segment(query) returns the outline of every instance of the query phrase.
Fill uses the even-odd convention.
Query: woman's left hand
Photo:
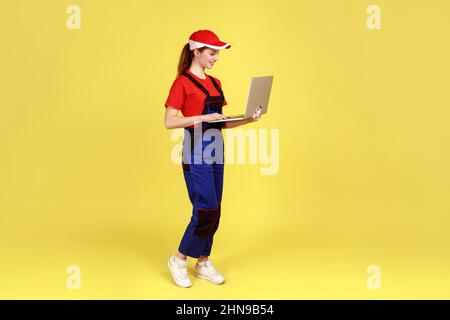
[[[258,121],[261,117],[262,115],[261,106],[258,106],[255,112],[252,117],[252,121]]]

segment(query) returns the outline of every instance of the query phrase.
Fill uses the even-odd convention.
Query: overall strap
[[[207,97],[211,96],[210,95],[209,93],[196,79],[186,72],[183,72],[182,75],[183,75],[190,79],[202,92],[206,94]]]
[[[216,82],[212,76],[209,76],[213,84],[217,90],[220,94],[222,97],[223,95],[223,93],[220,87]]]

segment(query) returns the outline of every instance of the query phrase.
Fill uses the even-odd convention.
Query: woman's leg
[[[221,210],[221,204],[223,189],[224,164],[213,164],[212,167],[213,167],[214,185],[215,193],[218,204],[219,210],[219,215],[216,224],[215,229],[217,229],[219,225],[220,221]],[[213,241],[213,235],[211,235],[206,243],[198,262],[202,261],[207,260],[211,252]]]
[[[187,260],[187,256],[183,254],[178,251],[175,253],[175,255],[176,257],[183,260]]]
[[[220,207],[216,197],[214,173],[212,165],[206,164],[191,164],[183,167],[184,175],[189,194],[189,197],[193,206],[191,219],[182,239],[178,250],[181,254],[196,258],[206,255],[204,249],[211,245],[212,241],[212,236],[214,233],[217,225],[220,212]]]

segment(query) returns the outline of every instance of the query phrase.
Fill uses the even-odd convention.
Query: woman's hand
[[[224,122],[224,128],[229,129],[227,128],[232,128],[236,127],[250,123],[258,121],[261,118],[262,114],[262,110],[261,106],[258,106],[251,118],[240,120],[228,122]]]
[[[216,120],[228,118],[224,115],[219,113],[211,113],[213,114],[209,114],[201,115],[200,119],[202,120],[200,121],[206,122]]]
[[[252,122],[257,121],[261,118],[262,114],[262,110],[261,106],[258,106],[253,115],[251,119],[252,119]]]

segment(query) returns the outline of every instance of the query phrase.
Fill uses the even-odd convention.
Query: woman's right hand
[[[211,114],[206,114],[201,116],[201,121],[206,122],[216,120],[222,119],[226,119],[227,117],[225,115],[218,113],[213,113]]]

